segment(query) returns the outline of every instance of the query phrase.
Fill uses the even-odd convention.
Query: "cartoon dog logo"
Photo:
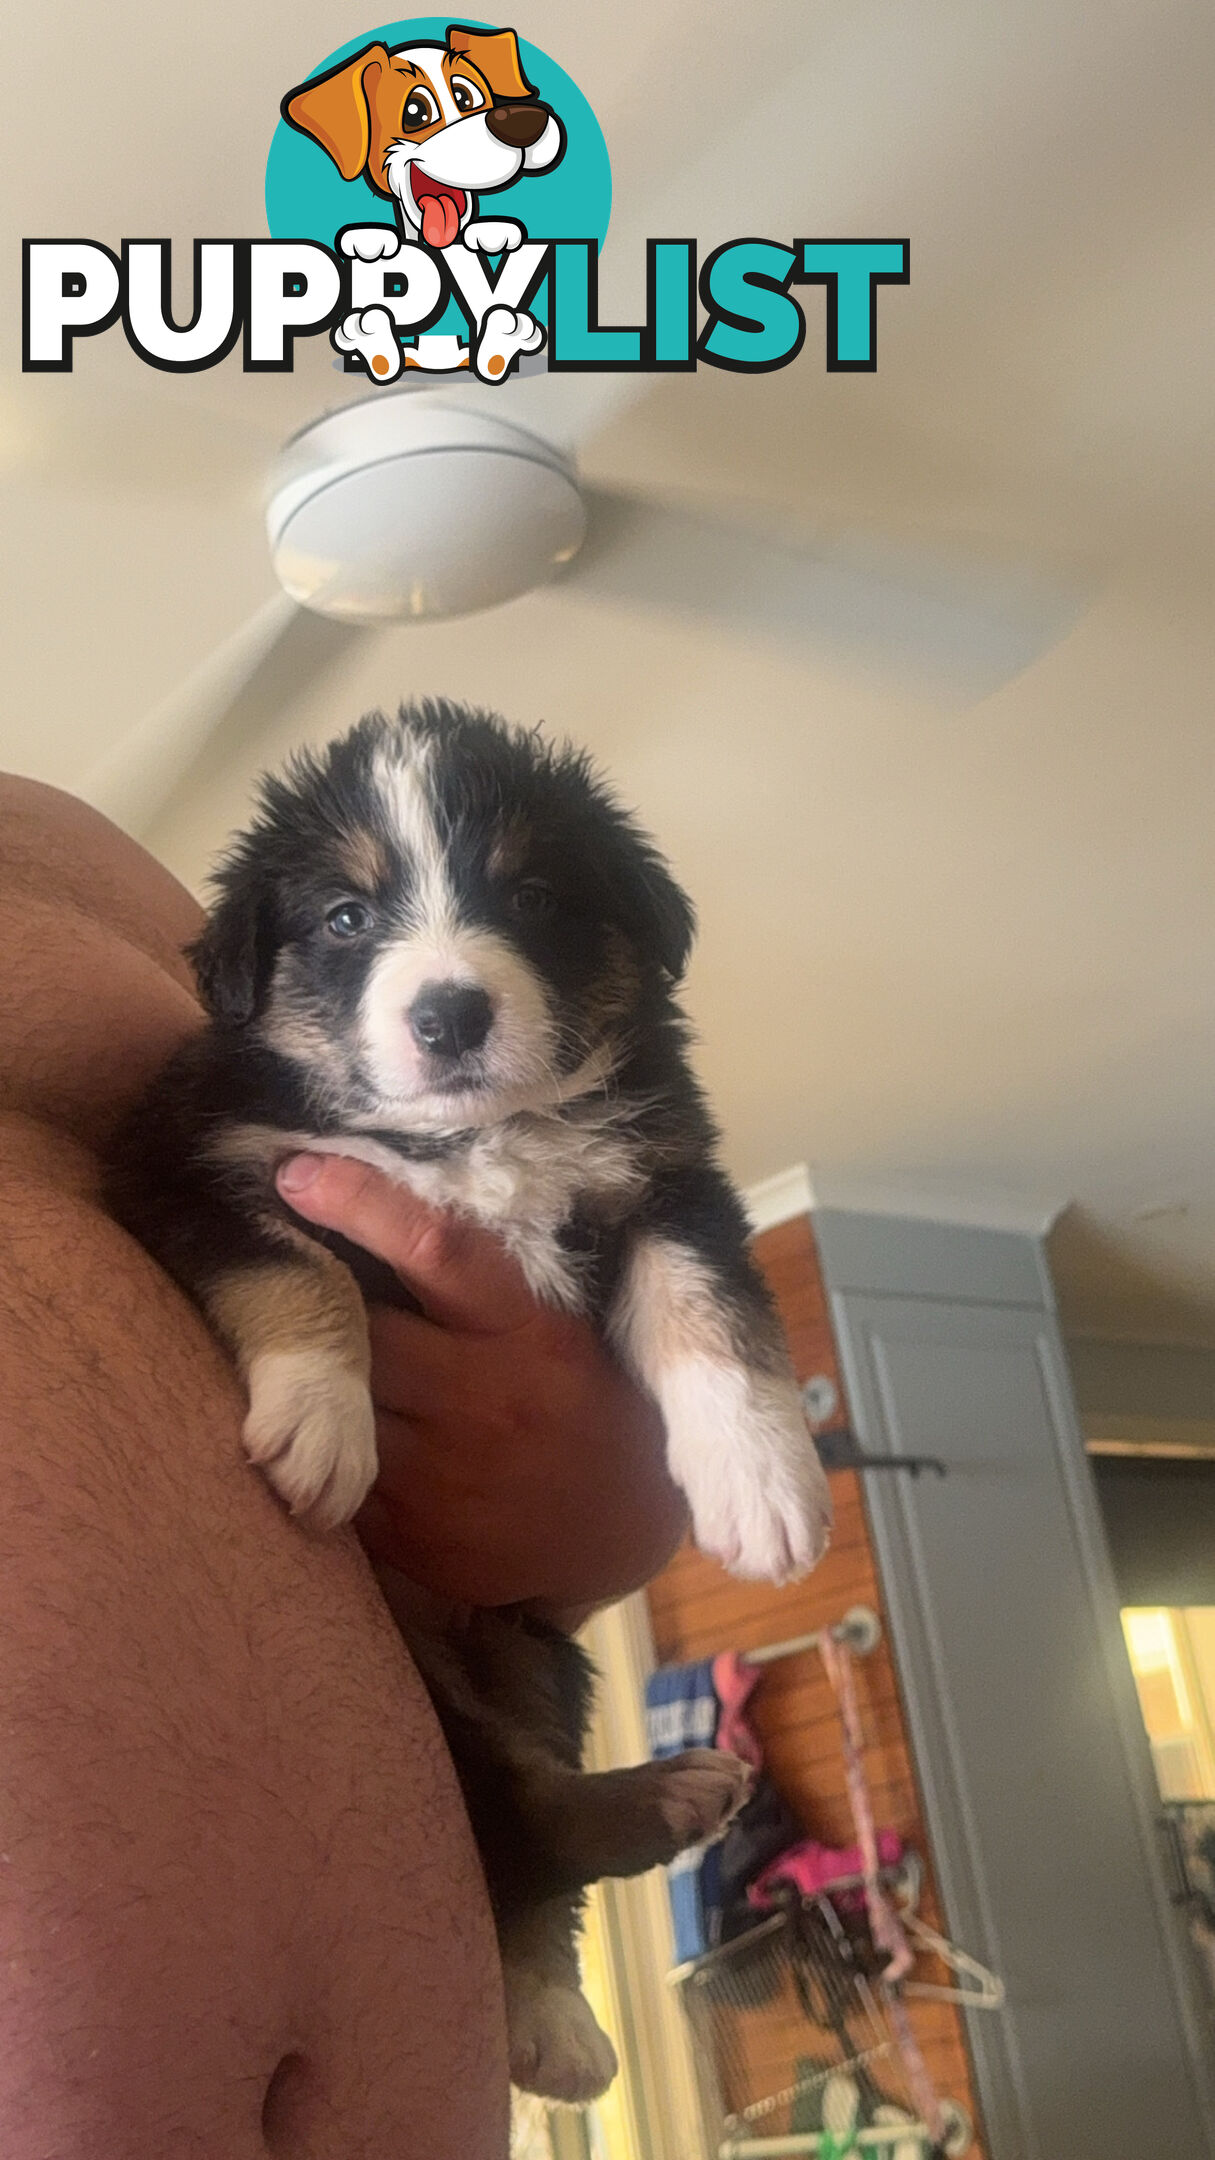
[[[394,203],[399,232],[380,226],[347,228],[339,243],[350,257],[369,262],[390,260],[405,242],[420,242],[441,255],[458,245],[492,256],[516,248],[527,234],[515,220],[479,218],[479,197],[508,187],[523,174],[550,171],[565,152],[565,129],[523,74],[516,34],[511,28],[485,32],[452,24],[443,45],[429,41],[389,49],[379,42],[289,92],[280,106],[286,122],[321,145],[346,181],[362,177],[376,194]],[[522,353],[540,350],[544,331],[525,309],[490,306],[477,328],[471,358],[476,372],[489,382],[501,380]],[[376,380],[392,380],[405,364],[389,309],[377,305],[352,312],[332,335],[338,349],[357,353]],[[411,364],[451,367],[450,340],[441,337],[428,342],[440,351],[428,360],[423,339]]]

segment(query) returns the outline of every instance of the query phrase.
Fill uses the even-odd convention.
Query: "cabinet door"
[[[946,1478],[879,1472],[866,1479],[871,1522],[945,1905],[962,1940],[1004,1975],[1007,2010],[970,2018],[972,2046],[993,2160],[1209,2160],[1215,2145],[1203,2054],[1209,2055],[1181,1926],[1169,1904],[1151,1775],[1120,1631],[1116,1599],[1037,1241],[893,1219],[826,1216],[815,1221],[855,1425],[866,1448],[877,1454],[941,1456]]]

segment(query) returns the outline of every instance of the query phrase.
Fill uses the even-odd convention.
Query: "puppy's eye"
[[[467,79],[459,77],[452,77],[450,86],[454,104],[460,113],[471,113],[483,107],[485,100],[479,89]]]
[[[355,901],[345,901],[329,911],[325,919],[327,929],[332,936],[341,941],[349,941],[360,936],[372,926],[372,912],[362,903]]]
[[[402,122],[405,129],[411,131],[430,124],[439,116],[433,100],[425,90],[415,89],[404,104]]]
[[[556,906],[556,895],[547,883],[539,879],[526,879],[515,887],[510,897],[510,908],[515,917],[523,921],[536,922],[551,916]]]

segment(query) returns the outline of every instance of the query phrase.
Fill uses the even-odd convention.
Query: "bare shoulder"
[[[19,1111],[96,1146],[158,1066],[200,1020],[183,946],[196,933],[201,913],[191,896],[153,858],[87,806],[58,791],[10,776],[0,776],[0,899],[5,927],[0,955],[0,1109]]]
[[[124,838],[65,798],[11,781],[0,786],[0,893],[9,916],[0,965],[0,1720],[6,1739],[0,1792],[0,2149],[13,2160],[104,2151],[114,2160],[165,2150],[246,2156],[343,2147],[385,2157],[415,2142],[433,2156],[496,2156],[504,2149],[505,2067],[493,1940],[475,1856],[434,1720],[353,1539],[309,1539],[290,1522],[241,1456],[239,1392],[199,1316],[99,1207],[97,1147],[133,1092],[197,1019],[178,948],[195,927],[194,903]]]
[[[198,929],[201,911],[189,893],[152,856],[84,802],[64,792],[29,779],[0,773],[0,882],[108,924],[134,946],[158,961],[188,990],[191,979],[180,948]]]

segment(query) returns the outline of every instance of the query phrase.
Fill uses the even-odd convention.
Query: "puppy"
[[[402,238],[443,253],[458,242],[489,255],[516,248],[525,235],[515,220],[480,220],[477,197],[509,187],[522,174],[552,170],[564,153],[565,135],[560,121],[524,76],[514,30],[484,32],[451,25],[445,45],[422,43],[390,48],[375,43],[328,73],[296,87],[282,100],[283,119],[321,145],[346,181],[363,177],[373,192],[394,204]],[[539,350],[544,332],[527,311],[493,307],[479,327],[478,346],[487,340],[493,350],[475,356],[478,371],[497,381],[521,352]],[[380,381],[400,371],[401,359],[393,333],[390,352],[383,333],[392,320],[384,306],[354,310],[334,335],[340,350],[359,352]],[[349,228],[342,236],[342,247],[357,260],[391,260],[400,245],[383,227]]]
[[[216,875],[217,902],[192,954],[210,1025],[176,1056],[121,1138],[111,1186],[115,1212],[193,1297],[231,1350],[249,1393],[244,1445],[292,1509],[324,1529],[352,1517],[377,1474],[364,1296],[394,1294],[385,1270],[297,1220],[275,1193],[276,1164],[300,1148],[360,1156],[429,1201],[491,1226],[511,1250],[538,1298],[593,1319],[663,1414],[670,1470],[689,1498],[697,1542],[740,1574],[782,1581],[811,1567],[826,1545],[831,1507],[771,1302],[749,1255],[744,1210],[717,1162],[717,1133],[687,1063],[687,1028],[673,995],[693,941],[693,910],[651,844],[577,753],[465,709],[431,703],[362,721],[347,736],[263,783],[257,819],[233,844]],[[743,1766],[711,1750],[595,1777],[580,1773],[590,1675],[577,1647],[523,1613],[449,1613],[425,1621],[386,1584],[450,1741],[483,1855],[503,1948],[514,2082],[556,2098],[589,2099],[611,2079],[615,2059],[579,1991],[575,1933],[581,1890],[602,1875],[636,1873],[717,1832],[746,1792]]]

